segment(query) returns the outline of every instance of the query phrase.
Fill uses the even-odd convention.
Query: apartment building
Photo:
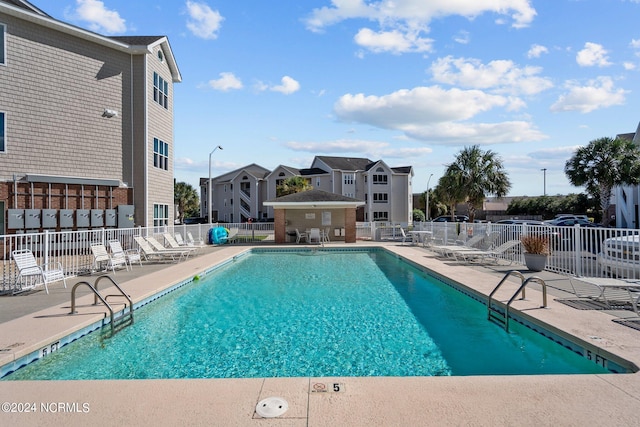
[[[56,20],[27,1],[17,0],[0,0],[0,234],[34,230],[115,226],[104,213],[127,211],[125,223],[143,226],[173,224],[173,152],[173,84],[181,81],[181,76],[168,40],[164,36],[108,37]],[[23,210],[27,220],[20,222],[18,217]],[[83,219],[84,212],[90,212],[90,219]]]
[[[414,175],[412,166],[390,167],[382,160],[373,161],[366,158],[316,156],[309,168],[301,169],[280,165],[272,171],[255,164],[212,178],[212,217],[213,221],[242,222],[249,220],[271,220],[275,215],[272,207],[263,205],[264,201],[276,198],[276,189],[285,179],[298,176],[305,178],[313,188],[364,201],[365,205],[356,211],[356,221],[389,221],[399,223],[410,223],[412,219],[413,202],[412,193],[412,179]],[[207,203],[208,178],[201,178],[200,182],[202,203],[201,208],[202,216],[207,216]]]
[[[615,222],[615,226],[619,228],[640,228],[640,186],[618,186],[613,189],[611,202],[615,207],[615,218],[603,218],[603,223],[606,224]],[[615,137],[632,141],[636,146],[640,146],[640,122],[634,133],[619,134]]]

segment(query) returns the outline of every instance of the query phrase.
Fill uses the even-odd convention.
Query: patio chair
[[[474,250],[476,251],[480,249],[476,245],[480,245],[486,236],[483,234],[479,234],[474,236],[460,244],[452,245],[434,245],[433,250],[437,252],[443,256],[451,256],[453,251],[460,250]]]
[[[493,260],[497,263],[501,256],[508,251],[515,248],[521,244],[520,239],[516,240],[510,240],[491,250],[466,250],[464,249],[451,251],[453,255],[457,260],[459,255],[464,261],[471,261],[479,259],[484,260],[488,258]]]
[[[124,257],[128,263],[131,267],[134,262],[142,266],[142,257],[139,250],[133,249],[123,250],[122,245],[118,239],[108,240],[108,244],[113,257]]]
[[[105,246],[101,243],[95,243],[91,244],[90,248],[94,258],[93,267],[95,270],[99,270],[101,267],[101,265],[105,265],[103,271],[107,272],[106,271],[110,268],[115,275],[115,268],[117,267],[124,266],[128,271],[128,266],[126,258],[123,254],[109,254]]]
[[[201,239],[197,241],[194,238],[191,232],[189,230],[187,233],[187,242],[189,245],[196,246],[202,246],[202,247],[206,246],[206,243],[202,240]],[[179,232],[176,236],[176,237],[179,236]]]
[[[228,233],[226,242],[229,243],[234,243],[238,241],[238,235],[239,229],[237,228],[231,228]]]
[[[308,243],[310,244],[314,243],[318,244],[322,244],[323,242],[319,228],[311,228],[308,235],[307,240]]]
[[[302,239],[308,240],[307,239],[307,234],[306,232],[302,233],[296,228],[295,230],[296,236],[296,243],[299,244]]]
[[[611,301],[618,301],[626,304],[630,304],[634,312],[639,316],[638,304],[640,303],[640,280],[609,278],[576,276],[578,277],[570,277],[570,283],[574,293],[579,298],[584,298],[605,303],[612,310],[616,304]],[[588,286],[581,286],[573,281],[582,282]]]
[[[400,227],[401,237],[402,235],[402,240],[401,244],[403,245],[406,243],[404,242],[409,242],[413,244],[415,243],[414,239],[414,235],[410,233],[406,233],[404,229],[405,228]]]
[[[136,236],[134,239],[138,245],[141,251],[142,256],[144,256],[145,260],[158,260],[162,261],[171,259],[173,261],[179,261],[188,257],[189,251],[173,250],[166,249],[160,251],[155,249],[151,245],[144,237],[140,236]]]
[[[170,249],[178,249],[189,250],[194,254],[198,252],[200,248],[196,246],[186,245],[180,245],[178,242],[170,233],[167,232],[162,234],[165,240],[168,244]]]
[[[11,255],[15,263],[18,270],[18,276],[16,282],[16,287],[19,286],[19,289],[14,289],[13,294],[29,290],[43,283],[47,294],[49,293],[47,284],[62,280],[65,288],[67,287],[66,280],[62,266],[60,262],[55,262],[39,265],[38,264],[31,250],[24,249],[22,250],[16,250],[12,251]],[[22,284],[27,277],[29,280],[29,284]],[[39,278],[41,282],[34,280]]]

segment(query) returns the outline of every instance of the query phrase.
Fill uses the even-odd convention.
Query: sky
[[[167,35],[183,79],[174,86],[175,178],[198,188],[199,178],[208,176],[210,156],[212,177],[254,163],[271,170],[280,165],[308,168],[315,156],[345,156],[384,160],[390,167],[413,166],[415,193],[434,187],[448,165],[462,149],[476,144],[499,155],[511,182],[510,196],[533,196],[578,193],[585,189],[570,185],[563,166],[577,148],[599,138],[635,132],[640,120],[640,0],[233,0],[32,0],[32,4],[57,19],[105,35]]]

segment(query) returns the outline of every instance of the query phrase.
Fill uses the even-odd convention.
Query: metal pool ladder
[[[117,332],[127,326],[133,324],[133,307],[132,300],[110,276],[106,275],[102,275],[97,278],[92,286],[88,281],[82,281],[75,284],[71,292],[71,310],[69,314],[77,314],[76,307],[76,298],[75,300],[76,289],[81,285],[85,285],[90,288],[94,295],[94,305],[98,305],[98,299],[102,302],[109,311],[110,315],[111,337]],[[115,287],[119,292],[119,294],[102,295],[98,289],[98,283],[104,279],[108,279]],[[127,301],[124,306],[119,315],[115,314],[112,306],[107,301],[109,297],[124,297]]]
[[[543,279],[537,276],[532,276],[528,278],[518,271],[510,269],[499,283],[489,295],[487,304],[488,310],[488,320],[496,322],[504,327],[505,331],[509,332],[509,309],[511,304],[520,293],[521,295],[521,299],[525,299],[525,287],[530,282],[536,282],[542,285],[543,299],[543,304],[540,308],[545,308],[547,305],[547,293],[546,284]],[[521,284],[517,290],[506,304],[504,310],[500,310],[497,305],[497,301],[492,297],[496,292],[508,278],[510,275],[515,275],[521,279]]]

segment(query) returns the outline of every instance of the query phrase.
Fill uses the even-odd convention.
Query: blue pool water
[[[514,321],[510,334],[488,320],[485,306],[385,251],[375,250],[368,252],[336,252],[322,251],[291,253],[255,252],[217,269],[200,281],[196,281],[136,311],[134,324],[108,339],[101,333],[93,333],[7,376],[6,380],[47,379],[232,378],[318,376],[426,376],[583,373],[606,373],[605,369]]]

